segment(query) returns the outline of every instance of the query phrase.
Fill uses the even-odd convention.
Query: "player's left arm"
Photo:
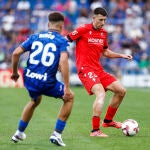
[[[20,57],[24,52],[24,49],[20,46],[18,47],[14,50],[14,51],[12,55],[12,72],[11,79],[15,81],[17,81],[19,77],[18,70],[18,65]]]
[[[69,68],[68,57],[68,53],[64,51],[65,52],[61,52],[60,60],[59,64],[59,68],[61,71],[62,76],[64,84],[64,94],[63,98],[64,100],[68,100],[73,98],[73,94],[70,88],[69,77]]]
[[[111,51],[108,47],[107,49],[104,49],[103,52],[103,56],[110,58],[124,58],[130,60],[132,60],[132,56],[128,54],[122,54]]]

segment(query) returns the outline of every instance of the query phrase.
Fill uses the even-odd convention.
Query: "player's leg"
[[[99,72],[95,72],[95,70],[91,70],[93,69],[88,67],[83,67],[79,72],[79,74],[78,75],[83,85],[89,94],[89,95],[94,94],[95,94],[96,97],[93,104],[93,108],[92,121],[92,130],[90,134],[90,136],[107,137],[107,135],[101,132],[100,129],[100,116],[102,112],[103,104],[104,106],[105,95],[105,91],[101,83],[101,73],[99,76]]]
[[[64,132],[64,129],[66,125],[67,120],[71,112],[73,104],[73,99],[69,99],[71,100],[63,100],[63,103],[61,108],[59,112],[57,122],[56,120],[55,130],[51,136],[50,139],[51,142],[59,146],[65,146],[65,142],[64,144],[61,137],[63,130]]]
[[[112,91],[114,94],[111,100],[110,101],[110,105],[113,107],[117,107],[115,108],[119,107],[119,106],[121,103],[126,93],[126,88],[122,86],[120,82],[118,81],[116,81],[114,82],[107,87],[107,89]]]
[[[24,109],[22,113],[21,119],[25,122],[29,122],[32,117],[33,114],[36,107],[40,104],[42,97],[43,96],[38,96],[36,100],[33,100],[31,97],[31,99],[24,108]]]
[[[61,98],[63,101],[63,103],[59,111],[58,116],[55,127],[55,130],[50,137],[50,141],[55,144],[59,146],[65,146],[65,143],[63,142],[61,137],[62,133],[63,132],[66,125],[66,123],[68,119],[72,109],[74,97],[74,95],[72,95],[72,98],[68,99],[62,99],[62,98],[64,94],[64,85],[63,87],[62,83],[58,82],[56,86],[54,86],[56,87],[52,89],[54,90],[50,92],[54,94],[50,96],[52,96]],[[62,90],[58,92],[58,89],[60,89]],[[58,88],[61,87],[63,88]]]
[[[90,136],[96,136],[103,137],[107,137],[107,135],[101,132],[100,129],[100,118],[102,111],[104,103],[105,97],[105,91],[102,85],[100,84],[96,84],[92,87],[91,92],[96,95],[96,96],[95,100],[93,104],[93,108],[92,123],[92,130]]]
[[[28,102],[26,106],[25,106],[23,111],[22,114],[21,118],[19,122],[17,131],[15,133],[12,137],[12,139],[14,142],[18,142],[19,140],[23,140],[27,137],[26,136],[24,132],[26,128],[27,127],[30,120],[31,119],[35,109],[40,103],[42,98],[42,96],[37,96],[36,99],[31,98],[30,102]],[[35,98],[35,94],[34,92],[34,96]]]
[[[107,90],[109,90],[113,92],[114,94],[110,101],[109,106],[108,106],[104,121],[102,125],[104,127],[110,127],[121,128],[121,124],[122,123],[113,121],[113,119],[118,109],[118,108],[122,101],[126,93],[126,89],[121,85],[119,81],[116,81],[114,82],[108,86],[107,85]]]

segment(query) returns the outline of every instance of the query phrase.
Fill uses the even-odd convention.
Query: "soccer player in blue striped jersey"
[[[59,111],[58,118],[56,122],[55,129],[50,137],[50,141],[55,144],[61,146],[65,146],[65,144],[62,140],[61,135],[66,125],[66,122],[71,112],[73,104],[74,95],[70,88],[69,81],[69,75],[68,52],[67,54],[68,41],[60,34],[63,28],[64,22],[64,16],[59,12],[51,12],[48,17],[49,21],[48,26],[49,30],[48,31],[35,34],[32,35],[18,47],[14,51],[12,57],[12,73],[11,77],[15,82],[19,78],[18,69],[18,65],[20,56],[25,52],[29,51],[29,57],[27,62],[27,66],[24,70],[23,76],[24,80],[24,84],[28,92],[31,99],[27,104],[24,109],[20,120],[18,125],[18,129],[12,137],[13,142],[18,142],[19,140],[23,140],[26,138],[26,134],[24,132],[28,124],[31,119],[35,109],[40,103],[43,95],[49,96],[50,97],[59,98],[63,100],[63,104]],[[56,76],[58,69],[62,75],[63,83],[57,80]]]

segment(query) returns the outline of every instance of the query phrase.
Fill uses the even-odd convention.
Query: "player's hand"
[[[11,75],[11,79],[16,82],[18,80],[19,76],[19,74],[18,73],[14,73]]]
[[[132,56],[127,54],[123,54],[123,58],[127,59],[131,61],[133,58]]]
[[[74,98],[74,95],[70,88],[64,88],[64,92],[63,99],[65,100],[69,100]]]

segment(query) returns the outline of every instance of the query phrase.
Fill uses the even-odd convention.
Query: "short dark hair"
[[[53,22],[64,21],[64,16],[59,12],[53,12],[48,15],[49,22]]]
[[[108,15],[106,9],[101,7],[97,7],[96,9],[95,7],[94,14],[96,15],[100,14],[104,16],[107,16]]]

